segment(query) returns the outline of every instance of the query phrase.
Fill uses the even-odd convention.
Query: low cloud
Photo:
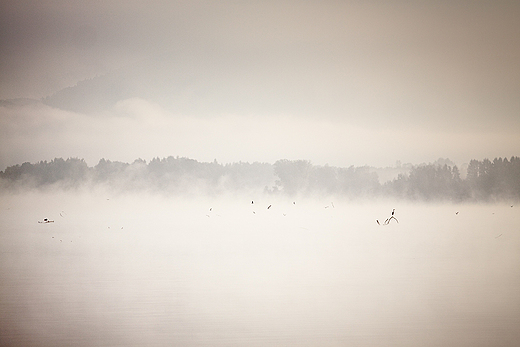
[[[89,165],[95,165],[101,158],[130,162],[138,158],[149,160],[155,157],[183,156],[202,161],[217,160],[224,163],[242,161],[260,161],[272,163],[279,159],[306,159],[317,165],[327,164],[338,166],[362,165],[383,166],[392,165],[397,161],[417,163],[433,161],[440,157],[448,157],[458,163],[486,157],[509,156],[518,154],[520,140],[491,132],[464,132],[399,129],[398,125],[388,128],[370,129],[339,120],[308,118],[299,118],[292,115],[242,115],[226,114],[214,117],[201,117],[173,115],[156,104],[140,98],[133,98],[118,102],[111,110],[93,115],[88,115],[60,110],[40,104],[0,108],[0,164],[2,168],[28,161],[50,160],[56,157],[83,157]]]

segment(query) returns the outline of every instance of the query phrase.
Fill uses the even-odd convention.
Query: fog
[[[289,346],[514,346],[520,338],[519,264],[520,134],[519,4],[515,2],[305,1],[85,1],[0,1],[0,339],[1,346]]]
[[[160,105],[141,98],[133,98],[118,102],[108,110],[95,115],[90,115],[53,108],[39,103],[32,103],[28,105],[0,105],[0,169],[17,164],[42,160],[51,160],[56,157],[81,157],[93,166],[102,158],[127,162],[140,158],[147,160],[157,157],[185,156],[201,161],[217,161],[225,163],[244,161],[256,161],[273,163],[281,158],[310,160],[317,165],[348,166],[352,165],[391,166],[398,160],[407,163],[417,164],[434,161],[441,157],[448,157],[459,165],[466,163],[473,158],[490,158],[517,155],[520,149],[515,126],[499,130],[491,128],[477,129],[469,125],[464,129],[443,130],[436,128],[425,128],[401,124],[398,131],[393,127],[353,124],[340,119],[315,119],[292,114],[276,114],[259,116],[254,114],[226,114],[210,117],[199,115],[174,115]]]
[[[351,202],[336,198],[295,198],[258,194],[238,194],[216,197],[201,195],[172,196],[143,193],[118,193],[98,188],[82,192],[33,191],[8,195],[4,192],[0,201],[0,277],[0,319],[2,345],[48,346],[135,345],[164,346],[171,345],[196,346],[322,346],[345,345],[370,346],[514,346],[519,339],[520,307],[518,268],[520,264],[520,219],[517,206],[502,204],[426,204],[387,199]],[[397,219],[384,226],[376,224],[390,217],[393,208]],[[53,223],[39,223],[46,217]]]

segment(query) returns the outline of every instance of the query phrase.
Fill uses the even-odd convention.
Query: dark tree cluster
[[[419,200],[441,200],[462,201],[467,199],[469,195],[465,182],[461,179],[458,167],[454,166],[429,164],[430,165],[413,166],[408,174],[401,174],[394,180],[385,184],[382,190],[388,194],[404,198]]]
[[[509,161],[507,158],[496,158],[492,161],[485,159],[481,161],[471,160],[468,167],[466,180],[468,188],[472,198],[476,200],[491,200],[499,198],[510,199],[520,199],[520,157],[511,157]]]
[[[148,163],[142,159],[138,159],[130,163],[101,159],[95,167],[88,167],[84,160],[73,158],[65,160],[58,158],[49,162],[43,161],[35,164],[25,163],[9,167],[4,171],[0,173],[0,187],[4,189],[25,187],[30,188],[40,188],[61,183],[63,188],[78,187],[84,185],[104,185],[121,191],[150,190],[178,193],[197,191],[205,193],[216,193],[227,191],[262,189],[273,185],[275,180],[272,165],[264,163],[236,163],[223,165],[216,161],[210,162],[201,162],[191,159],[171,156],[167,158],[154,158]]]
[[[166,158],[155,158],[148,162],[139,158],[132,163],[126,163],[101,159],[95,167],[88,167],[83,159],[73,158],[65,159],[57,158],[49,162],[43,161],[34,164],[26,163],[9,167],[0,173],[0,186],[4,191],[14,187],[38,188],[59,185],[64,188],[72,188],[87,185],[105,185],[117,190],[152,190],[175,194],[179,194],[193,191],[214,194],[229,192],[261,190],[268,193],[292,196],[299,195],[336,195],[350,198],[371,197],[390,197],[407,199],[432,201],[447,200],[460,202],[471,201],[520,200],[520,158],[472,160],[468,165],[466,178],[462,178],[457,165],[446,165],[447,160],[426,165],[410,166],[408,172],[399,174],[395,179],[381,184],[374,169],[368,166],[343,168],[330,166],[317,166],[306,160],[278,160],[274,164],[262,163],[243,163],[221,164],[216,161],[210,162],[200,162],[187,158],[170,156]]]
[[[477,201],[520,200],[520,157],[512,157],[508,159],[496,158],[492,161],[485,159],[481,161],[471,160],[468,166],[466,179],[462,179],[457,166],[439,165],[423,165],[413,167],[407,175],[401,174],[394,180],[385,184],[383,190],[388,194],[405,198],[425,200]]]
[[[33,164],[26,162],[21,165],[17,165],[6,168],[3,172],[0,172],[0,179],[16,184],[21,183],[28,186],[41,186],[59,183],[65,186],[75,186],[83,182],[88,178],[89,168],[83,159],[71,158],[65,160],[61,158],[56,158],[49,162],[43,161]]]
[[[278,179],[275,184],[282,189],[284,193],[291,195],[302,194],[326,194],[324,195],[337,194],[350,197],[372,196],[379,192],[380,186],[378,178],[376,173],[370,171],[370,167],[356,167],[342,168],[327,166],[313,166],[309,161],[297,160],[299,161],[280,160],[274,163],[274,171]]]

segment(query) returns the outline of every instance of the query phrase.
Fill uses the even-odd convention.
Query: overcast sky
[[[89,113],[40,104],[0,106],[0,169],[27,161],[51,160],[55,157],[81,157],[93,166],[102,158],[125,161],[168,156],[185,156],[201,161],[275,161],[279,159],[306,159],[315,164],[391,166],[398,160],[417,164],[447,157],[460,164],[475,159],[520,155],[520,7],[518,1],[301,1],[40,1],[0,1],[0,99],[30,98],[41,99],[84,80],[102,76],[116,73],[132,87],[106,108]]]

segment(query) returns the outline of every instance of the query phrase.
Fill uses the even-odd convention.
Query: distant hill
[[[12,99],[0,100],[0,107],[16,107],[32,105],[36,105],[41,104],[41,101],[39,100],[27,98],[18,98],[16,99]]]
[[[118,101],[132,97],[135,93],[131,91],[131,85],[125,83],[124,77],[117,73],[110,73],[105,75],[81,81],[74,86],[63,89],[49,96],[42,99],[43,103],[55,108],[82,113],[88,113],[97,112],[109,109]]]
[[[187,59],[177,60],[175,56],[165,55],[152,60],[144,60],[129,66],[115,70],[103,75],[81,81],[74,86],[66,88],[46,97],[41,101],[50,106],[71,111],[87,113],[105,110],[113,106],[118,101],[135,97],[143,98],[156,103],[173,113],[204,115],[226,113],[241,113],[248,114],[252,112],[271,114],[280,114],[289,113],[303,115],[311,113],[320,115],[333,113],[342,107],[342,98],[337,99],[330,97],[336,93],[338,86],[325,81],[329,77],[318,74],[301,62],[298,63],[283,55],[261,56],[260,52],[253,52],[246,59],[230,56],[220,56],[215,52],[200,52]],[[212,59],[201,59],[209,55]]]

